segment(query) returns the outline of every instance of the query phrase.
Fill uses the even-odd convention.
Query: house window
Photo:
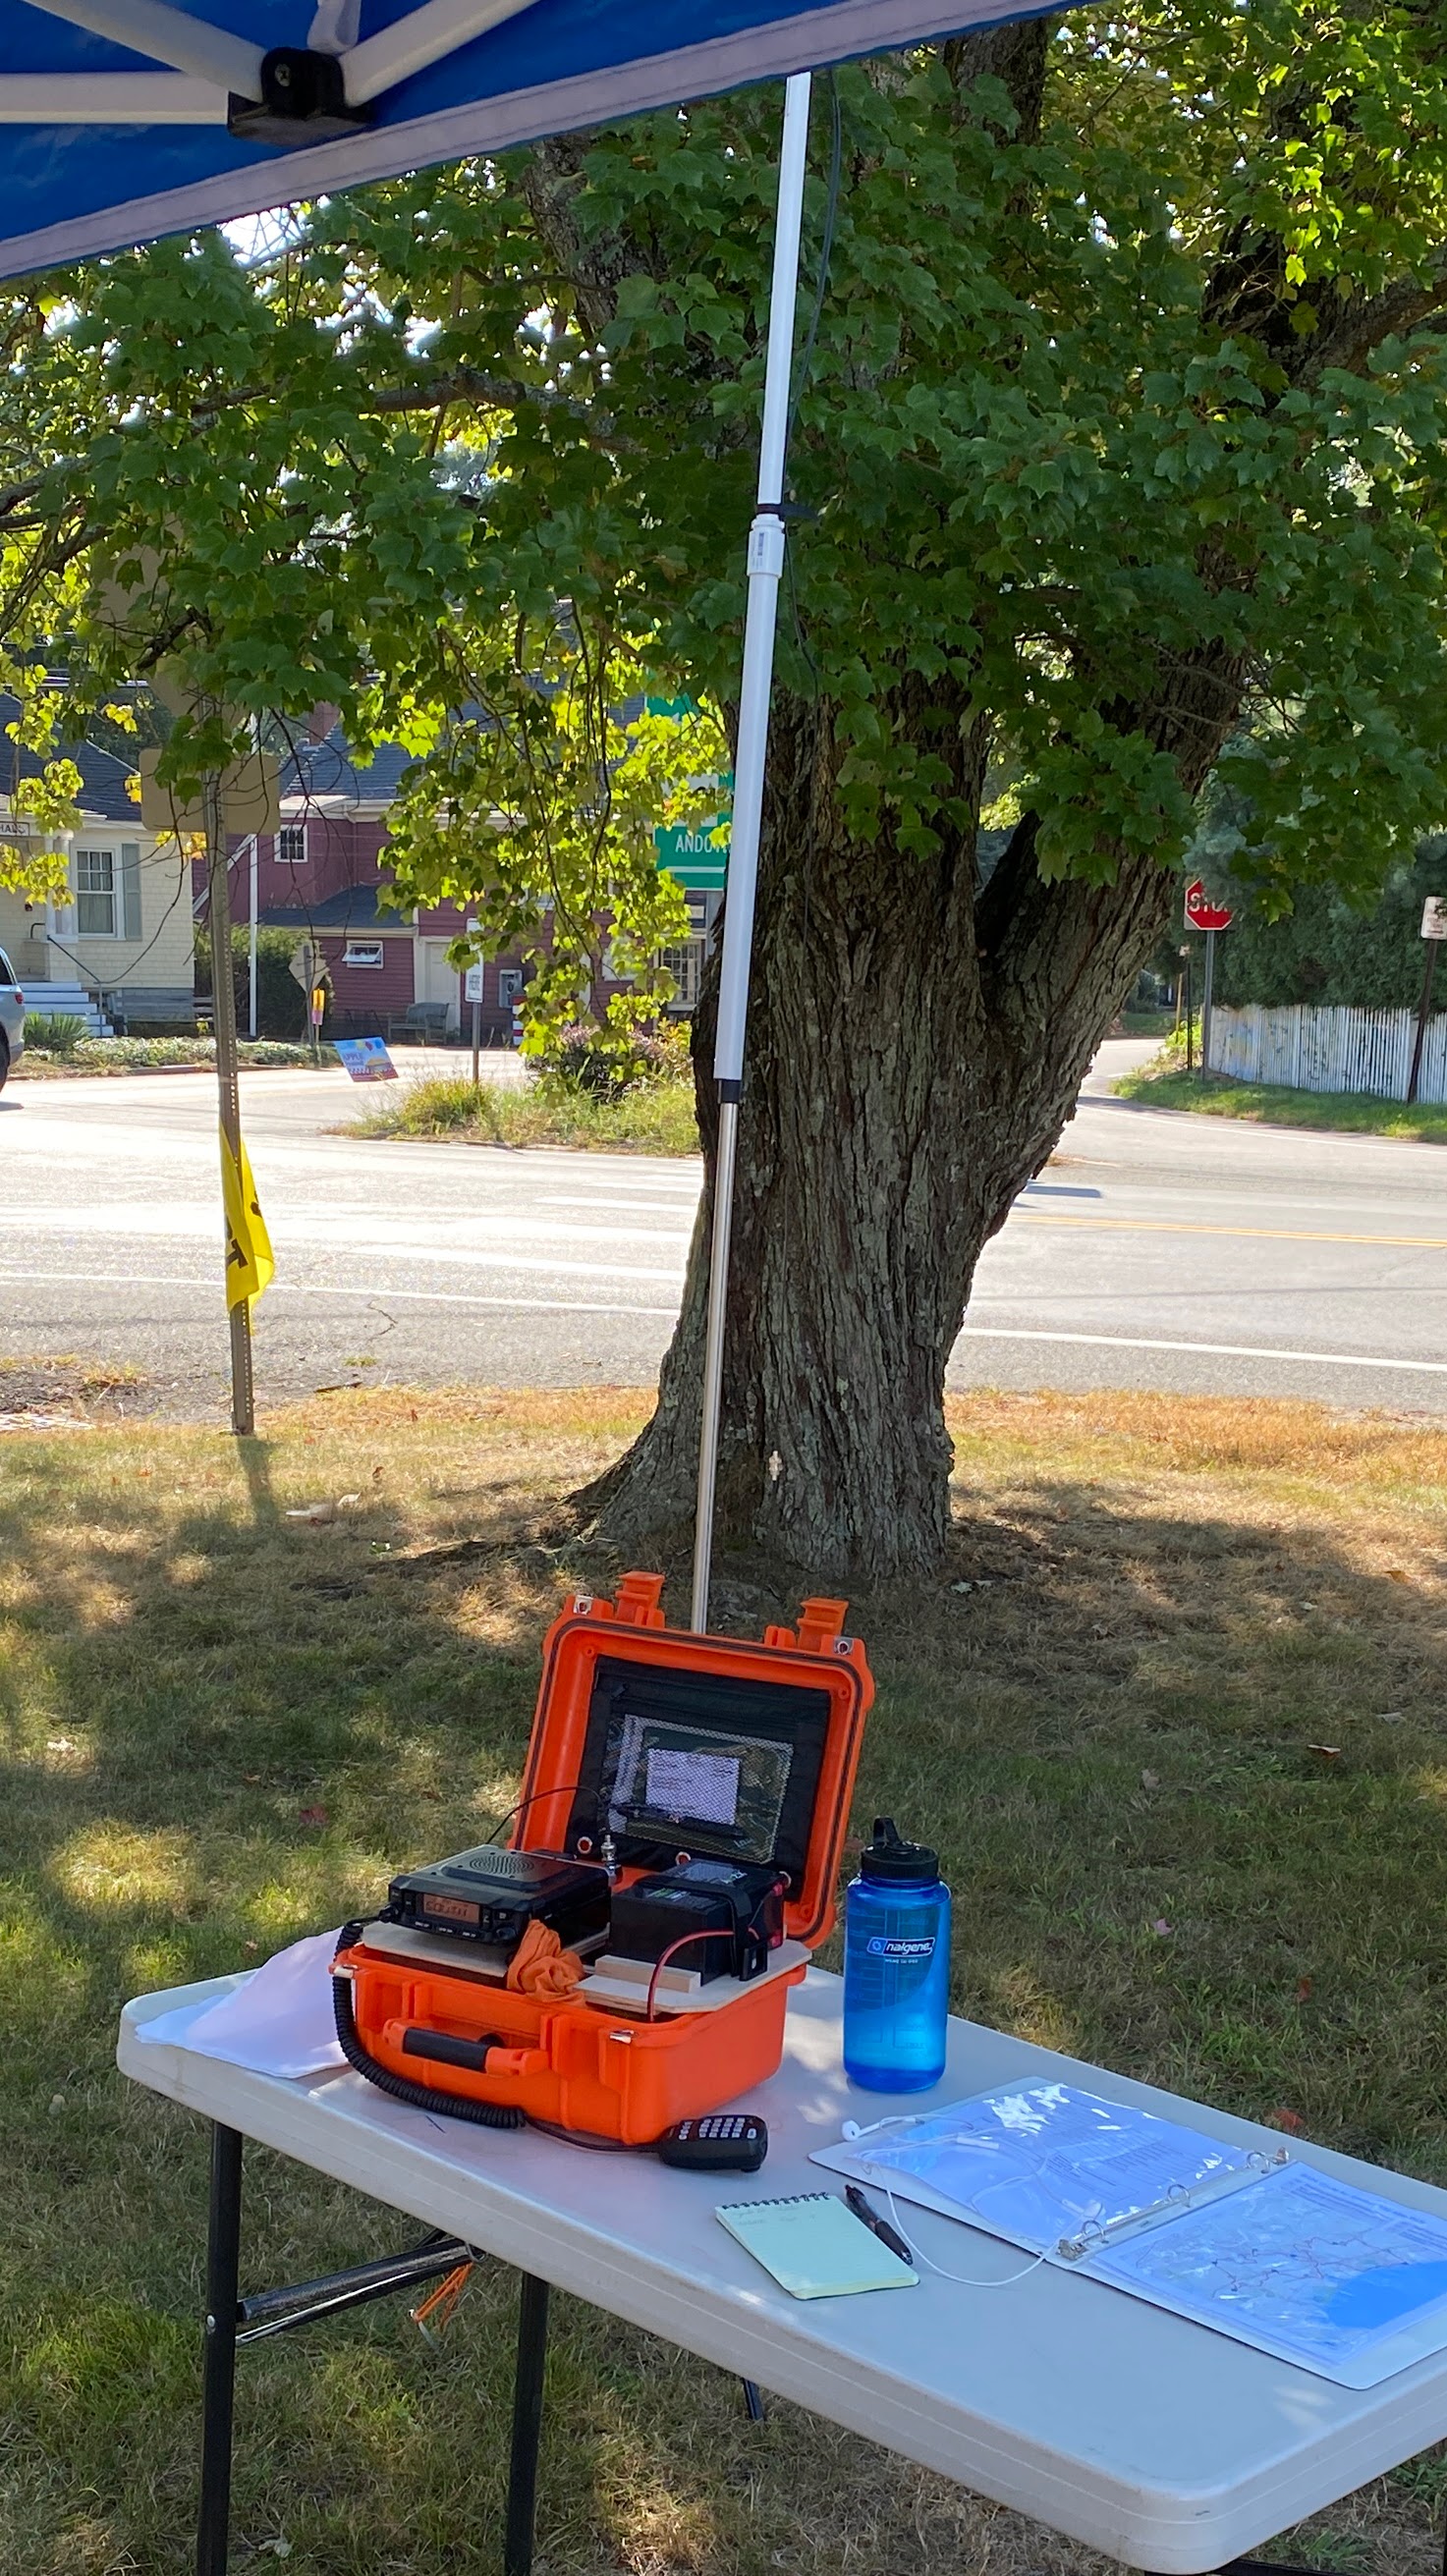
[[[675,992],[667,1008],[674,1013],[691,1012],[697,1005],[701,983],[704,958],[704,942],[700,939],[694,939],[681,946],[666,948],[659,952],[659,965],[674,979]]]
[[[81,848],[76,851],[76,923],[78,935],[116,936],[116,930],[116,872],[114,855],[109,851]]]
[[[384,963],[384,949],[381,941],[363,943],[351,942],[346,945],[341,962],[346,967],[380,969]]]
[[[276,833],[274,848],[276,861],[294,868],[306,864],[306,824],[282,824]]]

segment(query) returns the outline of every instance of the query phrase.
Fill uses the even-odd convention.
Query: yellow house
[[[194,1014],[192,871],[173,841],[159,842],[144,826],[126,787],[127,762],[84,741],[65,748],[81,769],[80,826],[65,839],[69,898],[65,903],[26,903],[20,895],[0,890],[0,947],[9,957],[25,994],[27,1012],[78,1014],[111,1027],[192,1025]],[[0,832],[24,845],[25,833],[15,825],[9,797],[0,794]]]

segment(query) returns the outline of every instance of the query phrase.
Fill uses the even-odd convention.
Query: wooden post
[[[1429,938],[1426,943],[1427,951],[1423,982],[1419,1001],[1415,1039],[1405,1099],[1407,1106],[1416,1103],[1439,943],[1436,938]]]

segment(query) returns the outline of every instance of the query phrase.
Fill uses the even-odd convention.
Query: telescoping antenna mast
[[[700,1631],[707,1628],[719,1438],[732,1207],[779,584],[785,561],[784,486],[797,283],[811,88],[811,74],[801,72],[787,80],[770,303],[757,501],[748,541],[748,597],[714,1066],[719,1108],[707,1313],[690,1625]]]

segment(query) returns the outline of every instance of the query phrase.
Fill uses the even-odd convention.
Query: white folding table
[[[217,1981],[139,1998],[124,2011],[117,2057],[122,2071],[214,2123],[198,2576],[225,2576],[229,2504],[232,2388],[237,2344],[442,2271],[471,2248],[505,2259],[523,2273],[505,2561],[506,2576],[527,2576],[531,2554],[550,2284],[555,2285],[1153,2576],[1194,2576],[1240,2564],[1240,2555],[1447,2435],[1447,2352],[1366,2391],[1350,2391],[1093,2281],[1044,2265],[1006,2284],[1026,2259],[1006,2244],[920,2208],[907,2213],[912,2238],[942,2266],[998,2285],[970,2288],[926,2272],[917,2290],[800,2302],[782,2292],[711,2215],[717,2202],[839,2187],[807,2154],[839,2138],[843,2120],[956,2099],[1005,2081],[1063,2077],[1247,2145],[1280,2145],[1273,2133],[973,2024],[951,2021],[948,2071],[937,2093],[900,2105],[852,2090],[841,2069],[839,1979],[815,1970],[791,1999],[783,2069],[747,2100],[770,2124],[769,2160],[757,2176],[706,2176],[664,2169],[647,2157],[586,2152],[534,2132],[480,2130],[396,2104],[348,2069],[295,2082],[244,2071],[172,2042],[143,2041],[144,2022],[193,2001],[198,2011],[235,1981]],[[255,2139],[440,2231],[406,2255],[295,2289],[237,2298],[243,2139]],[[1323,2169],[1447,2217],[1447,2193],[1304,2144],[1297,2152]]]

